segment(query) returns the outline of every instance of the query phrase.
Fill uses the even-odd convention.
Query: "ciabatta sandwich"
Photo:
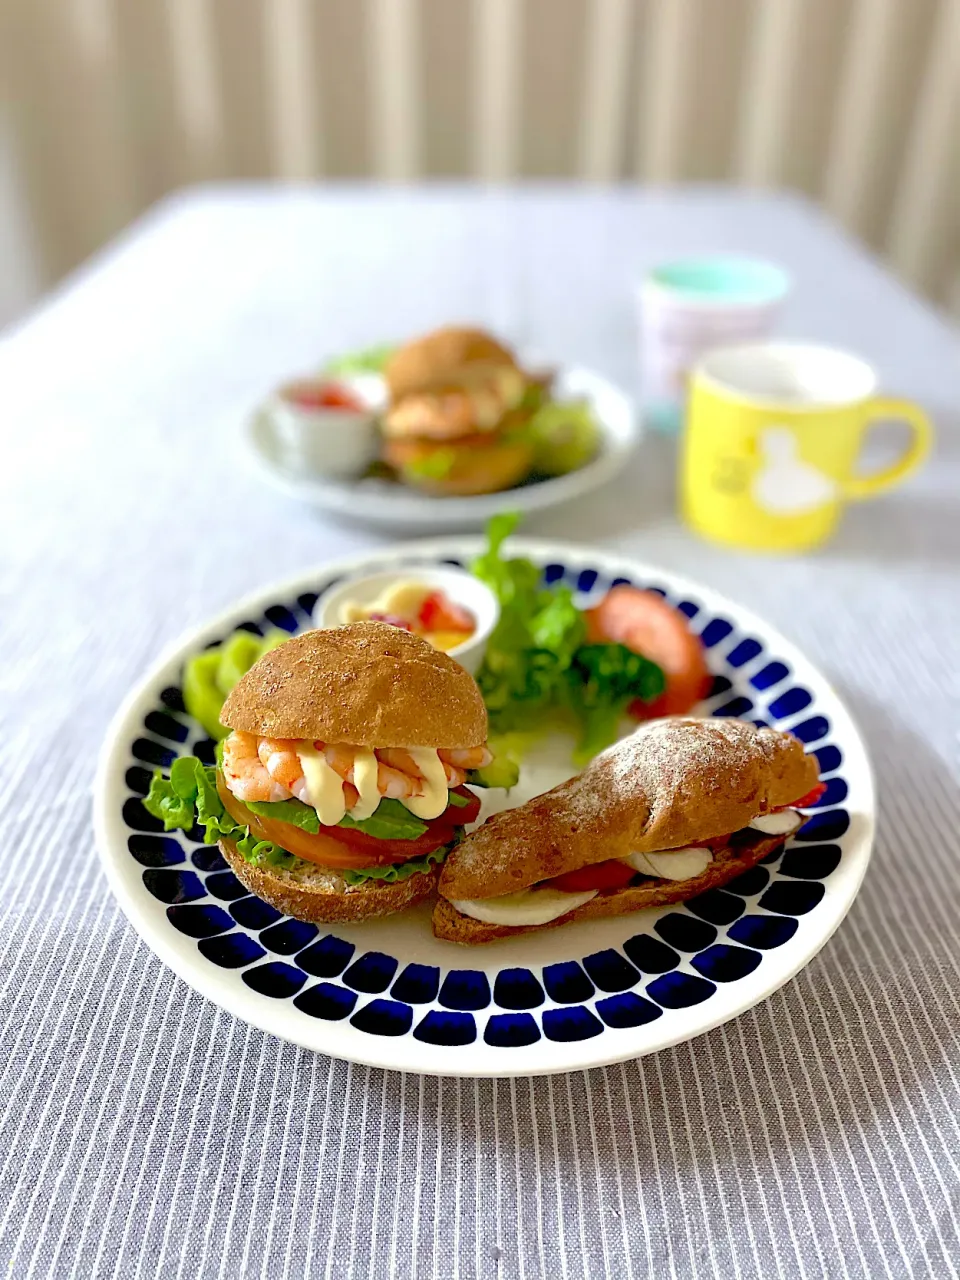
[[[494,815],[464,840],[447,859],[439,881],[440,898],[433,916],[437,937],[474,945],[570,922],[624,914],[687,899],[737,877],[779,846],[804,821],[798,810],[819,795],[817,764],[790,735],[736,720],[672,718],[650,722],[594,759],[583,773],[520,807]]]

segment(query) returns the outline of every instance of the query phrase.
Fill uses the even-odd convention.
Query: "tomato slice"
[[[611,589],[597,607],[586,612],[589,640],[596,643],[620,643],[656,663],[663,669],[666,680],[666,691],[652,702],[634,701],[627,710],[638,720],[684,714],[706,695],[712,683],[699,637],[691,631],[686,617],[654,593],[624,584]]]
[[[548,881],[552,886],[565,892],[576,892],[624,887],[638,874],[634,868],[620,860],[609,860],[565,873]]]
[[[481,808],[481,798],[466,786],[462,785],[451,790],[450,794],[467,801],[465,805],[450,805],[437,821],[449,821],[455,826],[465,826],[475,821]]]
[[[827,789],[827,783],[820,782],[806,794],[794,802],[788,808],[793,808],[802,809],[812,807],[825,793]]]
[[[430,593],[424,600],[420,610],[418,621],[420,626],[427,631],[447,631],[471,633],[476,629],[476,621],[467,609],[452,601],[441,590]]]
[[[457,792],[469,800],[468,806],[459,807],[451,806],[429,825],[427,831],[414,840],[383,840],[356,829],[337,827],[325,828],[315,835],[289,823],[256,814],[231,794],[218,773],[218,791],[226,809],[237,822],[247,826],[257,838],[274,842],[291,853],[322,866],[340,869],[392,864],[423,856],[452,841],[455,834],[454,828],[474,821],[480,809],[480,799],[465,787],[457,788]]]

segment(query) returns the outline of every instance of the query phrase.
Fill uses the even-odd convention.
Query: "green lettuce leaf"
[[[502,611],[492,634],[477,679],[488,710],[492,730],[499,735],[528,734],[553,726],[559,716],[576,724],[579,742],[575,758],[581,764],[615,741],[625,708],[635,697],[649,702],[663,691],[664,677],[660,667],[622,645],[586,644],[586,622],[567,586],[540,587],[541,570],[529,560],[503,556],[503,543],[517,526],[517,515],[505,514],[493,518],[488,525],[488,546],[472,565],[473,572],[496,593]]]
[[[340,873],[349,885],[359,885],[370,879],[376,879],[391,883],[405,880],[415,874],[427,872],[433,867],[443,862],[449,852],[462,836],[462,829],[457,828],[457,840],[423,856],[400,863],[375,866],[362,869],[345,869]]]
[[[587,644],[577,649],[567,674],[567,695],[568,705],[579,721],[580,737],[574,759],[578,763],[585,763],[616,740],[620,721],[629,702],[636,698],[651,702],[663,692],[665,685],[664,673],[659,666],[621,644]]]
[[[393,840],[413,840],[426,833],[428,829],[427,824],[415,816],[398,800],[385,797],[380,802],[375,812],[370,818],[357,821],[346,815],[339,825],[359,830],[375,838]]]
[[[247,829],[238,828],[238,833],[243,829],[247,833],[236,840],[236,847],[246,861],[252,865],[265,865],[290,870],[305,862],[273,842],[257,840]]]
[[[216,770],[194,757],[180,757],[172,763],[169,778],[156,771],[143,804],[148,813],[163,821],[165,830],[190,830],[196,824],[204,827],[204,844],[214,844],[222,837],[234,840],[241,855],[251,864],[291,869],[304,861],[274,842],[259,840],[243,825],[236,822],[224,807],[216,786]],[[378,838],[414,839],[428,828],[397,801],[384,798],[371,818],[358,823],[346,817],[341,825],[352,826]],[[442,861],[450,845],[408,862],[341,872],[348,884],[357,885],[368,879],[401,880]],[[321,825],[314,809],[292,798],[278,803],[248,802],[248,807],[260,816],[286,821],[315,835]]]
[[[382,344],[332,357],[325,364],[323,372],[343,376],[366,373],[381,373],[395,348],[390,345]]]
[[[319,834],[320,824],[316,809],[294,798],[283,802],[258,802],[244,801],[246,807],[259,816],[288,823],[312,834]]]
[[[472,564],[472,571],[494,591],[500,604],[500,617],[491,635],[477,678],[495,731],[508,732],[548,709],[556,700],[573,655],[585,638],[585,623],[568,588],[540,588],[541,569],[525,558],[505,559],[502,554],[503,543],[518,524],[516,513],[505,513],[492,518],[488,526],[488,547]]]
[[[402,466],[402,471],[425,479],[442,480],[447,478],[453,470],[457,456],[454,448],[444,447],[433,449],[420,457],[408,460]]]

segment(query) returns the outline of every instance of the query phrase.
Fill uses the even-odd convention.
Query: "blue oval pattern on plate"
[[[673,969],[679,965],[681,957],[673,948],[647,934],[640,934],[624,942],[624,950],[636,966],[645,973],[659,974]]]
[[[494,988],[494,1000],[501,1008],[520,1010],[536,1008],[544,1003],[544,991],[539,981],[529,969],[518,968],[502,969],[496,977]]]
[[[246,933],[234,932],[213,937],[202,939],[198,942],[198,948],[203,955],[213,963],[224,968],[239,968],[253,963],[266,955],[266,951]]]
[[[429,1043],[450,1047],[467,1045],[474,1042],[477,1037],[475,1018],[470,1013],[439,1010],[431,1010],[416,1027],[413,1034],[416,1039]]]
[[[440,974],[439,967],[413,963],[406,966],[394,983],[391,992],[395,999],[411,1003],[431,1003],[436,999],[439,988]]]
[[[310,974],[317,977],[332,977],[341,974],[354,955],[355,948],[354,944],[329,934],[303,951],[298,957],[298,964]]]
[[[542,1039],[570,1043],[641,1026],[712,998],[718,985],[739,981],[761,965],[764,952],[787,944],[799,928],[799,919],[817,908],[825,893],[824,882],[842,862],[840,840],[850,827],[842,752],[830,739],[831,722],[816,710],[810,691],[791,682],[790,668],[726,618],[709,616],[695,600],[682,599],[675,604],[696,626],[717,667],[708,699],[712,714],[742,716],[760,724],[785,722],[816,759],[828,787],[785,852],[779,849],[723,888],[710,890],[644,928],[618,946],[538,967],[504,967],[490,980],[485,972],[408,962],[402,969],[395,957],[374,950],[358,954],[354,943],[288,917],[249,893],[229,868],[216,846],[204,846],[198,828],[184,836],[167,834],[141,805],[155,767],[167,768],[178,753],[191,751],[212,764],[216,744],[202,734],[194,738],[179,686],[166,686],[131,743],[122,814],[130,833],[127,844],[145,886],[176,930],[194,941],[203,958],[222,969],[234,969],[251,989],[274,1000],[289,1000],[306,1018],[349,1023],[366,1034],[384,1037],[410,1036],[441,1048],[464,1048],[480,1040],[496,1049],[529,1046]],[[319,592],[271,604],[260,619],[247,619],[240,627],[256,635],[274,627],[291,633],[307,625]],[[546,582],[564,582],[584,593],[631,579],[608,579],[591,567],[568,568],[555,562],[544,569]],[[640,583],[669,598],[663,587]]]
[[[575,961],[565,961],[546,966],[543,971],[544,984],[550,999],[559,1004],[569,1004],[581,1002],[593,995],[595,990],[594,986],[580,965]]]
[[[165,867],[183,863],[186,859],[185,851],[174,838],[139,834],[128,837],[128,850],[137,862],[146,867]]]
[[[471,1011],[482,1010],[491,1003],[491,995],[489,981],[485,973],[477,970],[454,970],[448,972],[440,989],[438,998],[440,1004],[452,1010]]]
[[[528,1013],[493,1014],[487,1022],[484,1034],[484,1039],[486,1043],[496,1047],[508,1048],[523,1047],[537,1042],[542,1037],[534,1017]]]
[[[716,989],[715,984],[703,978],[677,971],[663,975],[652,982],[646,988],[648,995],[660,1005],[669,1009],[686,1008],[708,999]]]
[[[640,972],[622,955],[612,948],[584,957],[582,961],[584,968],[594,983],[601,991],[610,992],[622,991],[634,986],[640,980]]]
[[[632,992],[627,992],[598,1000],[596,1006],[597,1011],[607,1026],[614,1028],[628,1028],[643,1025],[662,1016],[662,1008]]]

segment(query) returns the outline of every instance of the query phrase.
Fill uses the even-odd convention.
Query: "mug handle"
[[[911,401],[895,398],[877,397],[870,402],[865,428],[876,419],[896,419],[907,422],[914,438],[901,457],[888,467],[864,476],[851,477],[841,484],[844,497],[853,500],[867,499],[895,486],[920,466],[930,452],[933,440],[933,429],[927,414]]]

